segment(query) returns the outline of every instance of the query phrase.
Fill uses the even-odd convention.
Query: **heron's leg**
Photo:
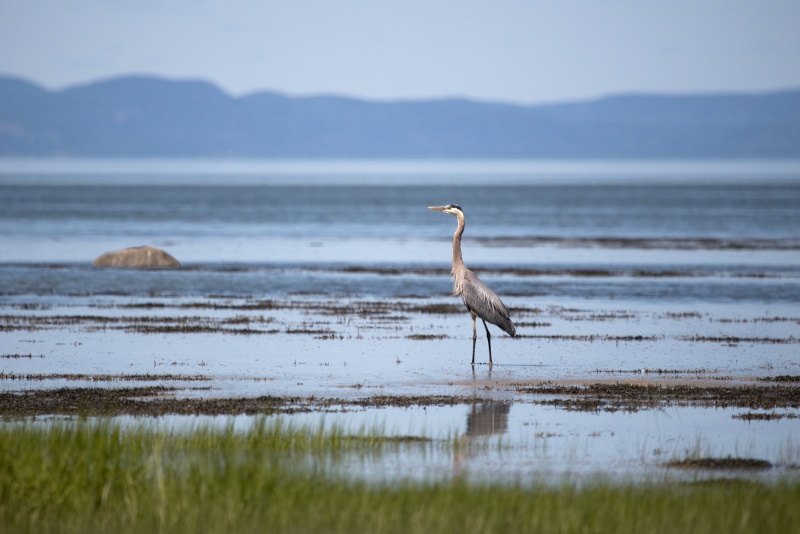
[[[489,351],[489,365],[492,366],[492,360],[491,341],[491,336],[487,325],[486,324],[485,320],[482,319],[483,324],[486,331],[488,345]]]
[[[477,318],[476,314],[472,313],[471,315],[473,324],[473,340],[472,361],[472,365],[474,368],[475,351],[477,335],[476,326],[476,318]]]

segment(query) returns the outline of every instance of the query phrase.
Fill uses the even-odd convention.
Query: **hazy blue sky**
[[[800,87],[800,0],[551,0],[405,0],[393,2],[377,0],[2,0],[0,4],[0,73],[21,76],[53,88],[131,73],[209,80],[235,96],[265,89],[296,95],[330,93],[377,99],[397,99],[464,96],[476,99],[532,103],[582,99],[623,92],[660,92],[665,93],[753,91]]]

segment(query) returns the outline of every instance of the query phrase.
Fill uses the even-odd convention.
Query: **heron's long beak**
[[[429,206],[428,209],[431,210],[437,211],[444,212],[446,208],[446,206]]]

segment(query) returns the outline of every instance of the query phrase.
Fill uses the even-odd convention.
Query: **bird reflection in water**
[[[468,446],[458,448],[454,456],[453,467],[453,478],[460,478],[467,474],[466,462],[470,459],[472,453],[468,442],[477,439],[484,439],[503,434],[507,431],[511,402],[486,400],[473,402],[467,415],[466,433],[460,439]]]
[[[508,426],[508,420],[511,404],[510,402],[487,401],[473,402],[470,413],[467,416],[467,424],[466,437],[471,438],[505,433]]]

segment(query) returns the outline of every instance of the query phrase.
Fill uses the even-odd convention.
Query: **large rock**
[[[99,267],[140,268],[140,269],[153,268],[179,268],[181,265],[175,258],[168,253],[160,249],[149,246],[141,246],[128,248],[112,252],[104,253],[93,261],[92,266]]]

